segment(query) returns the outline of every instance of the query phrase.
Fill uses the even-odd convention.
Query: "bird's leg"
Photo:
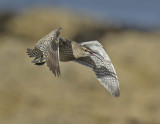
[[[32,61],[32,63],[36,63],[42,58],[38,57],[38,59],[36,56]]]

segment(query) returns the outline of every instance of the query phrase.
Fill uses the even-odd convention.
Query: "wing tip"
[[[56,38],[58,38],[62,29],[61,27],[55,30],[56,32]]]
[[[62,27],[59,27],[58,30],[60,33],[62,29]]]
[[[53,69],[52,69],[48,66],[50,70],[54,75],[54,76],[59,78],[61,75],[60,68],[59,70]]]
[[[120,97],[120,90],[119,89],[111,93],[114,97]]]

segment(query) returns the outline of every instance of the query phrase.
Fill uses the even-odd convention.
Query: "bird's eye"
[[[85,52],[87,52],[89,51],[85,49]]]

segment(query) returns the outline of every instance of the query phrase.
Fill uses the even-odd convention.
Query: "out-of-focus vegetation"
[[[159,96],[160,92],[160,39],[160,32],[156,31],[149,32],[145,32],[134,30],[126,30],[120,27],[100,24],[91,17],[81,17],[75,14],[60,10],[42,10],[38,9],[24,12],[23,14],[15,15],[2,13],[0,16],[0,123],[3,124],[82,124],[160,124],[160,100]],[[119,78],[121,94],[120,98],[115,98],[109,94],[107,90],[100,84],[91,70],[83,66],[73,62],[61,63],[61,68],[62,76],[56,79],[46,66],[36,66],[31,63],[31,59],[25,54],[25,49],[29,47],[34,47],[34,44],[43,36],[52,30],[59,27],[63,28],[61,36],[67,38],[80,42],[90,40],[98,40],[103,44],[113,63],[117,72]]]

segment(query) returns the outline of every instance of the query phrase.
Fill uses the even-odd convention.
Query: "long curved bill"
[[[94,51],[92,51],[91,55],[94,56],[95,56],[100,59],[104,64],[105,62],[104,57],[98,53]]]

